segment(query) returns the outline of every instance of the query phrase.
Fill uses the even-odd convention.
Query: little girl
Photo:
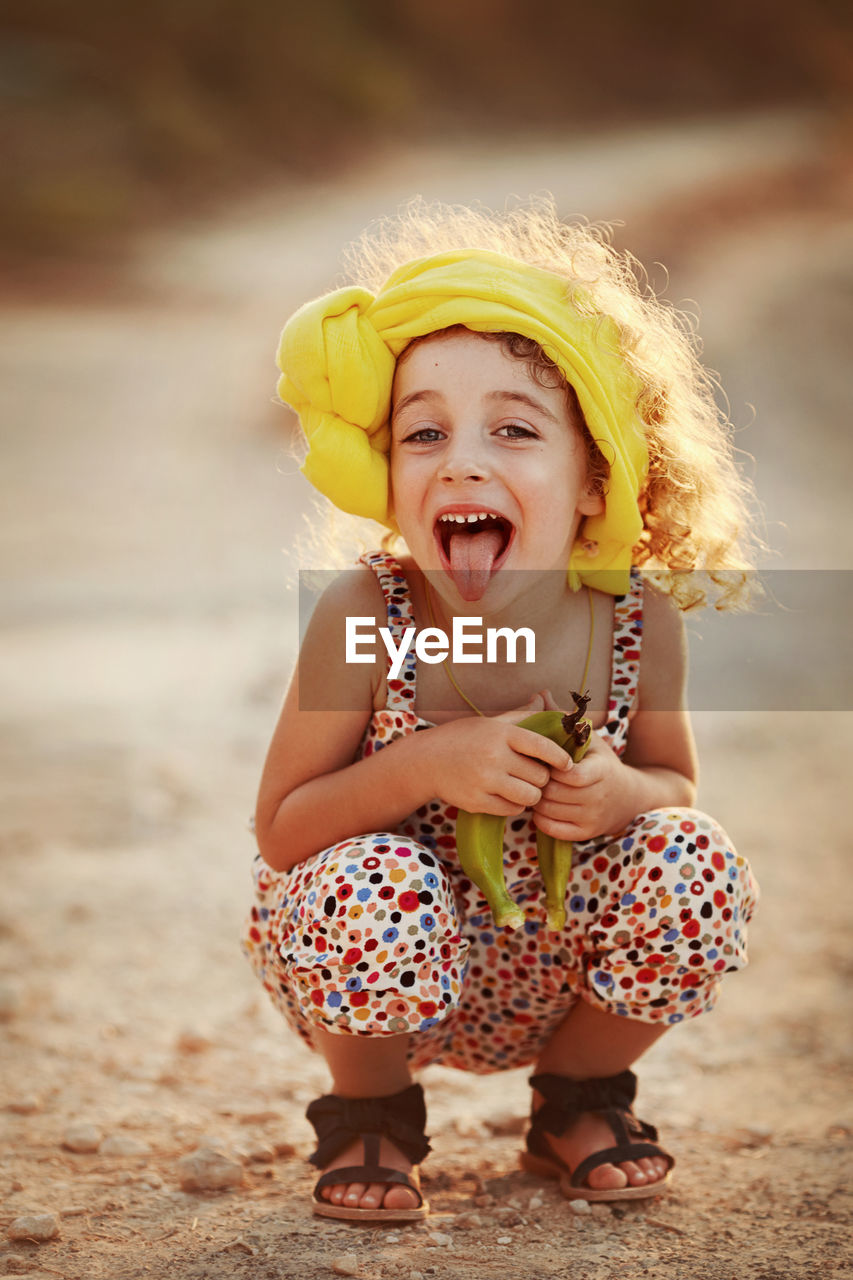
[[[749,565],[748,493],[734,466],[729,435],[688,336],[668,310],[639,288],[628,263],[587,227],[561,224],[549,204],[501,215],[418,205],[358,247],[358,283],[305,305],[285,326],[279,354],[280,395],[297,410],[309,445],[303,472],[338,508],[385,524],[384,545],[333,581],[314,611],[264,768],[256,814],[255,900],[245,939],[247,954],[272,999],[298,1034],[327,1060],[333,1090],[307,1108],[318,1138],[313,1211],[328,1217],[377,1220],[425,1217],[416,1169],[429,1148],[423,1093],[411,1072],[433,1062],[484,1073],[533,1063],[531,1121],[522,1163],[575,1199],[617,1200],[658,1195],[669,1181],[673,1159],[634,1112],[634,1061],[671,1027],[714,1006],[722,974],[745,966],[745,932],[758,892],[748,866],[713,819],[694,808],[697,766],[685,698],[685,645],[680,613],[717,592],[717,608],[738,605]],[[457,810],[505,816],[504,864],[509,891],[525,914],[522,929],[497,929],[482,893],[460,869],[454,838]],[[575,709],[571,692],[589,690],[594,733],[583,761],[518,722],[539,709]],[[549,932],[536,853],[536,830],[575,844],[563,931]],[[490,661],[464,662],[437,643],[462,618],[473,628],[530,629],[534,653],[496,644]],[[347,648],[348,618],[376,643]],[[417,657],[410,630],[431,629]]]

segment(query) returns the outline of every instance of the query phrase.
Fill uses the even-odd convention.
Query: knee
[[[644,875],[664,909],[672,905],[687,909],[700,918],[722,917],[724,921],[749,919],[757,896],[757,889],[747,860],[737,852],[725,831],[714,819],[697,809],[680,808],[654,811],[640,816],[632,831],[634,846],[631,852],[640,878]]]
[[[310,1018],[339,1027],[354,1024],[366,1034],[373,1026],[379,1035],[428,1026],[459,997],[468,944],[460,934],[450,882],[437,857],[420,844],[379,833],[330,849],[297,911],[290,915],[280,936],[279,951],[288,983],[297,993]]]
[[[301,949],[336,957],[336,962],[356,966],[380,959],[399,962],[407,951],[439,950],[443,939],[458,933],[454,898],[446,872],[434,854],[414,840],[378,833],[342,842],[319,855],[301,891],[297,909],[291,917],[293,932],[299,935]]]

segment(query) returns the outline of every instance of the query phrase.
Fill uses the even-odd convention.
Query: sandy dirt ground
[[[434,1213],[426,1224],[367,1229],[311,1219],[308,1101],[328,1087],[324,1067],[279,1024],[237,948],[253,846],[244,824],[295,649],[294,576],[312,507],[272,401],[271,349],[287,311],[333,278],[336,249],[368,220],[413,192],[502,203],[507,193],[554,189],[564,212],[625,219],[625,243],[671,267],[670,298],[699,300],[707,359],[721,374],[754,469],[779,567],[851,569],[848,335],[853,321],[853,233],[848,184],[820,122],[770,119],[622,137],[597,147],[404,156],[341,186],[268,197],[206,226],[150,237],[109,296],[47,297],[0,311],[4,378],[0,814],[0,1011],[3,1055],[0,1273],[82,1280],[183,1277],[532,1277],[766,1280],[851,1276],[850,879],[847,811],[853,719],[848,711],[720,708],[695,717],[703,768],[701,798],[752,861],[763,889],[749,969],[726,984],[718,1010],[667,1035],[640,1064],[640,1114],[658,1124],[678,1163],[672,1194],[660,1200],[575,1214],[557,1192],[517,1168],[528,1095],[525,1070],[478,1078],[436,1067],[424,1073],[434,1151],[422,1173]],[[201,1193],[183,1186],[180,1160],[205,1143],[230,1156],[234,1186]],[[7,1235],[26,1216],[47,1220],[45,1243]]]

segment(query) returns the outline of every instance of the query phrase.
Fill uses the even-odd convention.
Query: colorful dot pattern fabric
[[[343,1034],[374,1035],[413,1033],[409,1051],[414,1067],[437,1062],[481,1074],[533,1062],[559,1022],[578,999],[611,1013],[649,1023],[675,1024],[713,1008],[723,975],[746,965],[746,928],[759,894],[748,865],[713,819],[693,808],[660,809],[641,814],[623,831],[575,844],[565,929],[549,932],[530,814],[506,821],[505,870],[508,890],[525,911],[525,924],[517,931],[497,929],[481,893],[460,870],[455,849],[455,809],[433,799],[392,832],[367,833],[323,850],[285,873],[274,872],[257,854],[254,864],[255,901],[243,937],[244,951],[276,1007],[309,1046],[314,1025]],[[633,573],[629,593],[615,599],[611,687],[606,724],[598,731],[618,754],[623,753],[636,696],[642,638],[643,580]],[[416,660],[412,652],[397,680],[389,681],[387,706],[372,715],[359,753],[365,757],[405,735],[432,727],[415,714]],[[376,552],[361,558],[376,572],[388,605],[388,625],[395,634],[415,622],[405,576],[392,556]]]

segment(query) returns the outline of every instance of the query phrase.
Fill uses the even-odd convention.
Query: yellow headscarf
[[[460,250],[411,261],[392,274],[376,296],[359,287],[344,288],[304,305],[287,323],[278,348],[279,394],[298,414],[310,448],[302,469],[308,480],[342,510],[396,527],[389,506],[390,395],[397,358],[413,339],[457,325],[479,332],[514,332],[535,340],[558,366],[575,390],[589,430],[610,466],[605,511],[584,520],[568,568],[573,587],[582,582],[616,594],[626,589],[631,552],[643,528],[636,500],[648,466],[648,452],[636,406],[641,386],[620,352],[618,326],[609,316],[581,314],[569,299],[567,281],[560,276],[490,251]]]

